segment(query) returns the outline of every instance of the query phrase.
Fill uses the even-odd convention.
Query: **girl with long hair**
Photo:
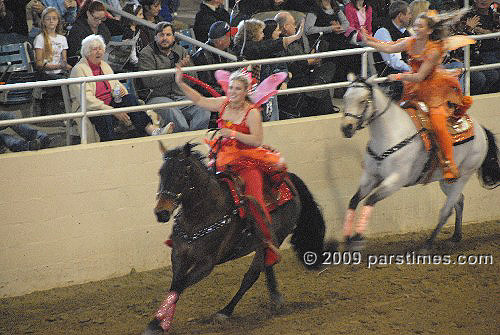
[[[67,64],[67,54],[68,44],[65,36],[62,35],[62,27],[61,16],[55,7],[48,7],[42,12],[41,19],[41,26],[42,32],[36,36],[34,42],[36,66],[41,72],[50,75],[58,75],[65,71],[70,71],[72,67]],[[52,78],[45,78],[48,79],[54,79],[59,76],[52,76]]]
[[[447,50],[472,43],[473,41],[464,37],[452,40],[447,38],[449,33],[449,27],[457,22],[465,12],[464,9],[430,17],[425,13],[420,14],[415,21],[414,26],[415,36],[402,39],[392,43],[382,42],[370,36],[366,30],[362,30],[362,36],[367,45],[375,48],[381,52],[390,53],[407,52],[409,56],[409,65],[413,68],[411,72],[388,75],[388,79],[392,81],[403,81],[404,87],[403,100],[415,100],[424,102],[429,110],[429,116],[433,130],[437,138],[438,144],[445,161],[443,168],[444,178],[450,181],[459,177],[459,172],[453,158],[452,138],[447,129],[447,117],[454,113],[464,113],[472,103],[472,98],[463,95],[457,75],[443,69],[441,65]]]

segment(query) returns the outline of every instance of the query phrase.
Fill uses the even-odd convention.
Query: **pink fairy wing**
[[[229,78],[231,74],[230,72],[223,70],[218,70],[216,71],[215,72],[215,77],[217,81],[227,96],[228,93],[229,79]]]
[[[464,35],[455,35],[453,36],[447,37],[445,40],[445,49],[450,50],[454,50],[465,46],[468,45],[476,43],[476,41]]]
[[[287,78],[288,74],[284,72],[279,72],[268,77],[257,86],[254,91],[249,97],[252,102],[257,105],[260,105],[267,102],[271,97],[277,93],[276,88]]]

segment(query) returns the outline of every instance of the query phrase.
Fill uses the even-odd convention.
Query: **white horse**
[[[453,184],[443,180],[442,168],[437,167],[429,178],[424,177],[431,154],[425,150],[423,141],[410,117],[399,105],[386,96],[380,87],[374,83],[374,78],[363,80],[351,75],[347,78],[351,83],[344,96],[345,107],[342,128],[344,137],[351,138],[357,130],[368,127],[370,131],[370,140],[367,145],[367,151],[364,157],[364,167],[359,187],[355,195],[351,198],[344,222],[344,234],[349,248],[361,249],[364,241],[362,233],[375,204],[403,187],[428,182],[439,181],[441,189],[448,198],[440,211],[438,224],[425,244],[423,249],[430,249],[435,238],[452,213],[453,208],[456,212],[455,228],[452,241],[460,241],[462,237],[462,215],[464,203],[463,188],[473,173],[477,172],[483,187],[491,189],[500,184],[500,170],[498,160],[498,151],[493,134],[474,121],[475,136],[472,140],[454,147],[454,159],[460,171],[460,176]],[[357,225],[358,233],[351,236],[356,207],[367,196]]]

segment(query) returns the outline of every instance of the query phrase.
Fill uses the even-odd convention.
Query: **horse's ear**
[[[353,82],[357,79],[355,74],[353,73],[349,73],[347,76],[347,80],[352,83]]]
[[[160,151],[162,154],[163,156],[167,150],[167,149],[163,143],[162,141],[158,141],[159,145]]]
[[[192,144],[188,142],[184,145],[183,151],[186,157],[188,157],[192,154],[191,153]]]

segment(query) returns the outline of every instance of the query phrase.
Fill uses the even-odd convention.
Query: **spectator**
[[[493,0],[475,0],[471,10],[462,20],[462,24],[468,33],[477,35],[498,32],[500,31],[500,18],[499,14],[494,12],[492,6]],[[500,40],[497,38],[480,40],[472,49],[478,52],[473,59],[473,65],[500,63]],[[487,85],[490,87],[485,87],[485,90],[490,93],[500,92],[500,69],[491,69],[493,70],[481,71],[487,76]]]
[[[313,44],[318,38],[321,32],[323,33],[322,39],[328,43],[328,50],[341,50],[347,48],[347,42],[343,33],[345,33],[349,26],[349,22],[344,14],[341,10],[336,0],[316,0],[316,2],[312,12],[308,12],[306,16],[305,27],[305,32],[311,44]]]
[[[139,70],[142,71],[168,69],[174,68],[178,64],[186,64],[190,61],[186,50],[175,42],[174,29],[171,23],[167,22],[159,22],[155,30],[155,41],[143,49],[139,55]],[[207,129],[211,114],[195,105],[181,107],[161,108],[157,110],[163,124],[170,122],[174,122],[174,128],[176,132],[191,130]],[[174,74],[142,78],[142,85],[146,88],[152,90],[147,103],[149,104],[162,103],[185,100],[186,99],[176,83]]]
[[[29,31],[30,41],[33,41],[36,36],[41,32],[41,15],[44,9],[48,7],[53,7],[57,9],[61,17],[61,24],[63,28],[71,26],[76,19],[77,13],[77,4],[76,0],[31,0],[26,7],[26,11]]]
[[[390,42],[410,36],[410,34],[407,29],[410,23],[411,17],[411,12],[407,3],[402,0],[396,0],[389,6],[389,17],[385,23],[376,32],[374,37],[382,41]],[[395,53],[389,54],[376,52],[374,55],[377,71],[379,76],[387,76],[388,74],[412,71],[410,67],[407,63],[407,53]]]
[[[307,116],[330,113],[333,107],[324,97],[318,99],[316,94],[297,93],[288,95],[279,95],[278,97],[280,112],[280,119],[285,118],[303,116]],[[288,70],[291,74],[291,78],[288,82],[288,88],[298,87],[312,85],[316,83],[317,78],[322,75],[327,76],[331,78],[335,72],[335,65],[330,62],[325,63],[324,69],[319,68],[322,59],[316,58],[311,58],[303,61],[296,61],[288,64]],[[285,37],[296,35],[296,27],[295,18],[288,12],[283,12],[276,13],[275,19],[281,31],[281,36]],[[286,49],[286,55],[290,56],[302,55],[316,52],[310,48],[307,38],[303,37],[288,45]]]
[[[0,153],[4,153],[7,148],[13,152],[32,150],[37,150],[49,147],[51,141],[48,135],[41,131],[37,130],[26,124],[18,124],[16,125],[0,127],[0,131],[2,131],[10,127],[14,132],[18,134],[21,138],[15,136],[4,132],[0,132],[0,149]],[[12,120],[16,119],[15,114],[8,112],[0,112],[0,120]]]
[[[249,19],[256,13],[270,11],[274,11],[282,9],[287,0],[261,0],[257,1],[253,0],[238,0],[232,10],[231,15],[230,24],[234,27],[238,26],[241,21]]]
[[[360,32],[361,28],[365,28],[371,36],[372,34],[372,7],[368,4],[365,3],[365,0],[351,0],[345,7],[345,13],[347,18],[349,22],[349,27],[346,31],[345,34],[353,44],[358,44],[361,40],[361,36]]]
[[[95,34],[102,36],[106,44],[111,40],[111,34],[104,22],[107,18],[106,14],[106,10],[103,4],[98,1],[89,1],[83,5],[78,14],[77,18],[68,35],[68,58],[71,65],[75,64],[77,59],[80,55],[79,53],[81,49],[82,42],[87,36]]]
[[[17,34],[13,32],[14,17],[11,11],[7,10],[5,5],[4,0],[0,0],[0,44],[8,44],[17,42],[23,39],[16,38]]]
[[[161,9],[159,15],[162,21],[173,22],[173,21],[177,15],[177,11],[179,7],[180,3],[180,0],[163,0],[162,2]]]
[[[145,20],[151,23],[156,24],[160,21],[159,17],[159,13],[161,8],[161,0],[139,0],[140,3],[143,9],[143,14]],[[143,40],[143,47],[147,46],[154,42],[155,38],[155,32],[152,28],[141,25],[139,29],[144,31],[144,35],[140,35],[145,37]]]
[[[140,52],[144,47],[148,45],[147,41],[149,37],[144,29],[141,29],[139,25],[134,21],[128,19],[122,16],[121,20],[124,27],[124,31],[123,40],[132,39],[138,34],[137,38],[136,47],[136,52]],[[143,10],[142,5],[138,4],[129,3],[124,6],[123,10],[128,13],[137,17],[137,18],[144,19]]]
[[[134,128],[138,136],[155,135],[159,135],[171,133],[173,125],[169,124],[162,128],[154,126],[152,120],[144,111],[127,113],[123,112],[111,115],[106,115],[90,117],[90,119],[100,137],[100,141],[109,141],[117,139],[116,128],[119,122],[128,127]],[[110,110],[114,108],[133,106],[139,105],[134,95],[129,94],[124,86],[117,80],[93,82],[86,84],[86,101],[88,110]],[[89,35],[82,42],[81,52],[82,58],[71,72],[71,77],[85,77],[114,74],[111,67],[102,60],[106,46],[102,37],[97,35]],[[74,104],[74,110],[79,109],[80,85],[71,85],[70,89]]]
[[[62,24],[60,15],[57,9],[53,7],[47,7],[43,12],[41,18],[41,23],[42,33],[36,36],[34,43],[36,66],[42,74],[41,80],[60,79],[67,77],[62,73],[65,71],[70,71],[72,67],[67,62],[67,54],[68,44],[65,36],[61,35],[62,29]]]
[[[28,28],[26,14],[26,7],[30,0],[5,0],[5,6],[8,11],[12,12],[14,20],[12,28],[12,32],[16,33],[21,36],[24,36],[26,41],[28,34]]]
[[[210,0],[206,1],[201,1],[200,8],[196,15],[193,28],[195,35],[196,39],[203,42],[207,41],[208,35],[209,30],[212,24],[218,21],[230,22],[230,16],[223,6],[224,2],[223,0]]]
[[[228,53],[231,42],[230,37],[230,27],[228,23],[223,21],[217,21],[211,25],[208,35],[208,40],[206,44]],[[198,66],[203,65],[227,63],[227,59],[204,48],[199,48],[192,56],[193,63]],[[215,78],[215,71],[202,71],[197,73],[199,79],[213,88],[222,95],[225,94]]]
[[[72,68],[67,62],[67,54],[68,44],[65,36],[61,35],[62,29],[62,22],[61,17],[57,9],[53,7],[46,7],[42,13],[41,18],[41,23],[42,33],[36,36],[34,43],[36,67],[38,70],[38,80],[64,79]],[[43,88],[45,98],[41,100],[41,115],[47,115],[50,109],[48,103],[55,99],[61,101],[62,95],[60,86]]]

